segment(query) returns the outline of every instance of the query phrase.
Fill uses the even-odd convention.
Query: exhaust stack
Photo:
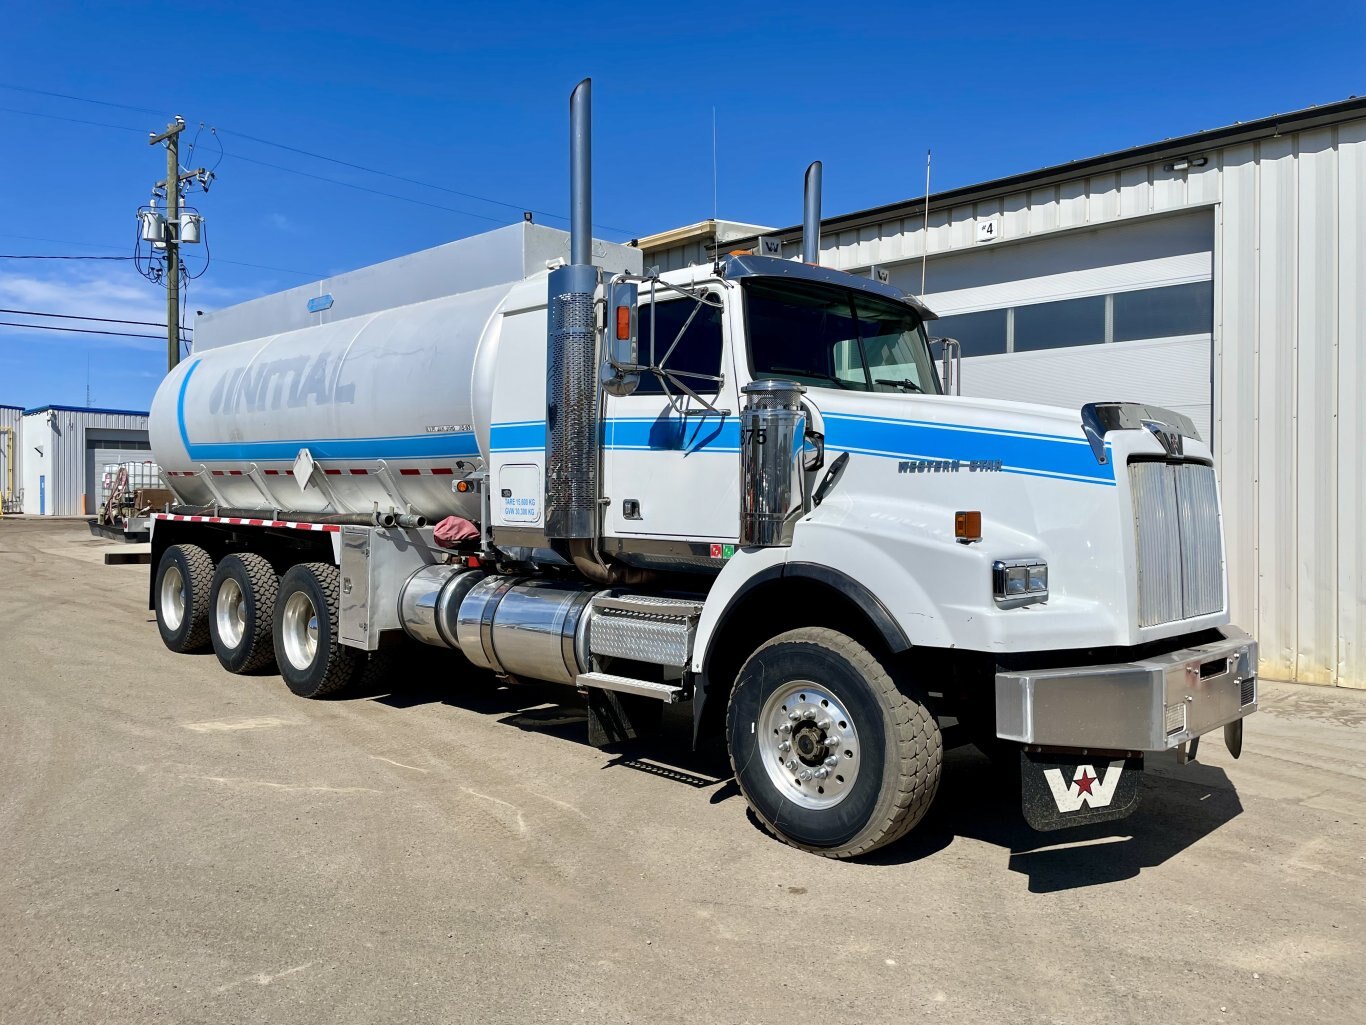
[[[591,79],[581,81],[570,97],[570,167],[571,223],[570,263],[551,272],[548,284],[548,312],[544,526],[550,540],[592,539],[597,536],[598,456],[596,445],[599,395],[594,301],[598,285],[598,271],[592,264],[591,195]]]
[[[821,212],[822,172],[822,161],[813,161],[807,168],[804,181],[803,250],[802,258],[804,262],[818,265],[820,261],[820,234]]]

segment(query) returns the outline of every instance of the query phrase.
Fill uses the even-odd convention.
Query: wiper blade
[[[924,389],[915,381],[908,379],[875,379],[875,383],[885,385],[909,389],[918,392],[923,393]]]

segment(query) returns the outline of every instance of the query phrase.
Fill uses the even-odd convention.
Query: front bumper
[[[1173,748],[1222,726],[1239,720],[1257,709],[1257,643],[1237,627],[1223,627],[1220,640],[1128,663],[997,673],[995,685],[997,736],[1031,746],[1102,751],[1160,751]]]

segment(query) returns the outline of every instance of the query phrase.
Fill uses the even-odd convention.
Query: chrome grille
[[[1223,608],[1223,566],[1215,475],[1212,467],[1194,463],[1135,462],[1128,465],[1135,525],[1138,578],[1139,625],[1146,627],[1218,612]]]

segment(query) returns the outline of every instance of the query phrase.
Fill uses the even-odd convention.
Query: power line
[[[26,329],[111,336],[117,337],[138,338],[161,340],[161,335],[142,334],[91,329],[71,328],[53,325],[42,325],[0,321],[0,327],[10,327]]]
[[[451,188],[443,185],[397,174],[229,129],[219,128],[218,133],[232,135],[242,139],[379,176],[515,210],[527,210],[525,206]],[[238,156],[242,160],[283,171],[315,178],[322,181],[459,214],[504,223],[502,219],[427,203],[388,193],[246,157]],[[151,109],[90,98],[0,83],[0,89],[5,89],[154,114],[159,113]],[[136,132],[141,131],[121,125],[87,121],[1,107],[1,110],[38,117],[49,117],[76,123]],[[531,214],[567,222],[568,216],[531,208]],[[639,234],[628,229],[604,224],[595,224],[598,228],[629,236]]]
[[[4,233],[0,233],[0,237],[90,248],[122,250],[127,247],[34,236]],[[304,272],[299,270],[218,258],[218,262],[251,268],[291,274],[318,279],[327,276],[314,272]],[[73,257],[69,259],[116,259],[121,260],[132,259],[132,257]]]
[[[455,189],[434,183],[364,166],[345,160],[321,154],[228,129],[218,129],[223,134],[232,135],[245,140],[295,153],[303,156],[328,162],[399,181],[515,210],[526,210],[523,206]],[[566,216],[547,211],[532,209],[530,213],[558,220],[570,220]],[[632,234],[628,229],[598,223],[596,227],[628,235]]]
[[[313,179],[417,205],[501,224],[507,223],[504,218],[470,212],[375,189],[361,185],[267,162],[233,153],[226,156],[230,160],[240,160]]]
[[[160,116],[161,112],[150,108],[141,107],[50,91],[28,87],[0,83],[0,88],[14,91],[59,98],[145,113],[154,114]]]
[[[2,106],[0,106],[0,111],[33,117],[44,118],[82,125],[108,128],[140,134],[145,134],[142,130],[121,125],[77,119],[63,116]]]
[[[0,259],[27,260],[86,260],[109,261],[122,261],[133,260],[132,256],[104,256],[82,255],[28,255],[0,254]]]
[[[166,323],[91,316],[82,316],[48,312],[13,309],[0,309],[0,314],[21,315],[107,323],[159,327],[163,328],[167,326]]]

